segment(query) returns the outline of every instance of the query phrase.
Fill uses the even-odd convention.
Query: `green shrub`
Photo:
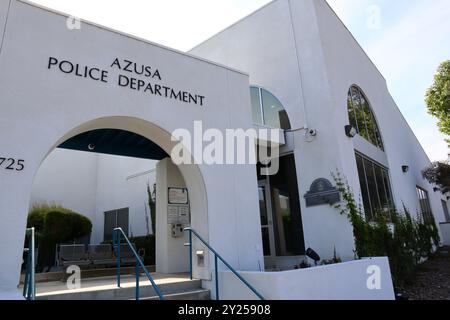
[[[130,239],[131,242],[135,244],[135,245],[138,250],[143,249],[145,250],[144,260],[144,264],[147,265],[155,265],[156,263],[156,251],[155,236],[153,235],[146,235],[148,236],[140,237],[135,237]]]
[[[92,225],[89,219],[77,213],[69,211],[59,210],[53,210],[46,213],[45,219],[44,234],[53,240],[61,243],[75,240],[80,238],[90,233],[92,229]]]
[[[58,206],[51,206],[44,204],[33,206],[28,216],[27,227],[34,227],[36,231],[36,245],[39,249],[37,265],[39,270],[53,265],[55,258],[55,249],[57,244],[75,241],[75,240],[90,234],[92,230],[92,224],[89,219],[68,209]]]
[[[440,241],[438,231],[433,218],[426,222],[422,219],[413,219],[405,207],[405,213],[400,213],[395,210],[391,213],[390,220],[382,215],[378,215],[376,221],[367,221],[364,217],[361,206],[357,205],[352,192],[348,184],[344,182],[341,176],[338,173],[334,178],[343,196],[343,203],[336,206],[340,210],[341,214],[347,215],[353,227],[356,251],[357,256],[361,258],[366,257],[387,256],[389,259],[391,271],[395,287],[400,287],[411,280],[417,266],[423,258],[429,257],[433,252],[433,246],[438,246]],[[392,231],[390,227],[391,223],[393,227]]]
[[[146,266],[152,266],[156,264],[156,249],[155,236],[153,235],[146,235],[148,236],[136,237],[130,237],[129,239],[131,243],[135,244],[136,249],[138,252],[143,249],[145,252],[144,257],[144,261],[143,261]],[[102,243],[105,244],[111,244],[114,242],[112,241],[106,241]],[[124,241],[123,237],[121,243],[125,243],[125,239]]]
[[[28,216],[27,225],[28,228],[35,227],[36,232],[42,232],[44,228],[45,214],[43,207],[34,207],[31,211]],[[49,207],[48,210],[50,210]]]

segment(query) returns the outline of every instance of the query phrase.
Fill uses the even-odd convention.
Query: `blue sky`
[[[440,62],[450,59],[450,0],[327,0],[384,75],[387,81],[391,93],[431,160],[443,160],[447,158],[448,150],[443,136],[436,127],[437,121],[427,114],[424,99],[425,90],[432,84],[434,74]],[[174,48],[185,51],[270,1],[266,0],[32,0],[37,3],[119,30]]]

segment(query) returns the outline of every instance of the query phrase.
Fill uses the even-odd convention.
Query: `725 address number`
[[[25,160],[16,159],[12,158],[8,158],[0,157],[0,168],[7,170],[16,171],[23,171],[25,167]]]

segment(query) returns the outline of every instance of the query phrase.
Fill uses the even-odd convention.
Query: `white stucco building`
[[[69,30],[66,25],[67,16],[20,0],[0,0],[0,157],[12,160],[0,166],[0,214],[3,220],[0,229],[0,291],[5,296],[14,292],[18,282],[27,214],[33,203],[47,202],[60,204],[89,217],[93,223],[92,244],[106,240],[105,220],[108,212],[126,208],[129,235],[139,236],[151,232],[147,226],[147,184],[156,184],[157,272],[187,272],[189,255],[185,247],[186,237],[172,236],[170,192],[186,188],[189,196],[190,225],[198,232],[239,271],[247,272],[250,280],[262,289],[285,286],[272,298],[335,298],[392,299],[392,284],[380,292],[366,291],[364,270],[353,264],[328,278],[315,275],[296,277],[290,273],[264,272],[290,270],[305,259],[305,249],[312,248],[324,259],[330,259],[335,252],[345,261],[354,260],[354,238],[349,220],[322,199],[339,201],[332,174],[339,173],[346,178],[368,217],[397,208],[407,208],[412,214],[433,215],[437,223],[450,222],[443,206],[449,206],[447,200],[422,178],[421,171],[430,161],[390,95],[385,80],[370,59],[324,0],[275,0],[186,53],[180,52],[84,21],[80,30]],[[174,165],[169,156],[176,143],[171,136],[176,129],[186,129],[194,134],[194,121],[202,121],[203,129],[235,129],[268,128],[280,130],[279,159],[280,169],[275,175],[262,176],[254,164],[227,165],[213,164]],[[348,295],[293,294],[299,280],[342,284],[343,275],[352,276],[357,289]],[[212,275],[214,262],[209,255],[202,264],[194,264],[194,274],[208,287],[213,286]],[[232,287],[224,288],[229,297],[246,297],[231,280]],[[196,157],[195,150],[183,141],[186,152]],[[380,260],[384,271],[389,269],[386,260]],[[204,249],[201,243],[195,243],[196,249]],[[265,146],[261,138],[255,145]]]

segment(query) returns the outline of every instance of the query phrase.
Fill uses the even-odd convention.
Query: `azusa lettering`
[[[157,79],[162,80],[162,78],[158,69],[157,69],[153,71],[152,67],[147,65],[139,64],[135,62],[126,59],[120,60],[116,58],[111,65],[111,68],[118,68],[119,70],[128,72],[147,77],[153,79]]]

